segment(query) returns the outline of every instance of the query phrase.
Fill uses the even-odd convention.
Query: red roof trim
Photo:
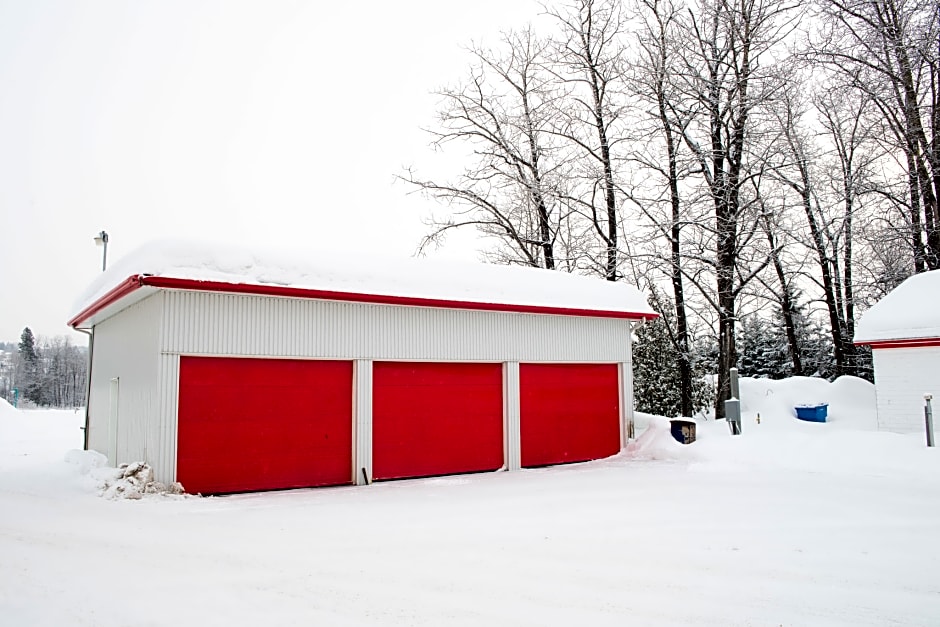
[[[873,349],[909,348],[922,347],[933,347],[940,346],[940,338],[915,338],[911,339],[887,340],[868,341],[854,342],[858,345],[868,345]]]
[[[628,312],[500,303],[487,303],[441,299],[346,292],[292,287],[282,285],[233,283],[154,276],[140,276],[140,284],[161,288],[207,291],[316,299],[377,304],[508,312],[628,319],[654,319],[658,314]]]
[[[137,289],[142,285],[140,276],[136,275],[127,278],[97,300],[83,310],[69,321],[68,325],[77,329],[79,325],[94,315]]]
[[[76,315],[68,324],[76,327],[104,309],[142,286],[172,289],[206,291],[329,300],[349,302],[473,310],[627,319],[653,319],[659,316],[654,313],[629,312],[500,303],[487,303],[428,298],[345,292],[292,287],[279,285],[234,283],[142,275],[136,275],[130,277]]]

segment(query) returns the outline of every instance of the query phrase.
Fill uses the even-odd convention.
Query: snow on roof
[[[407,258],[389,258],[357,253],[315,251],[293,252],[253,249],[229,245],[180,240],[160,240],[148,243],[119,260],[90,285],[74,304],[73,325],[89,317],[84,314],[131,277],[141,275],[238,285],[275,286],[298,289],[464,303],[501,304],[513,306],[636,314],[636,318],[656,317],[641,291],[625,283],[526,267]]]
[[[856,343],[867,343],[892,340],[940,338],[940,269],[911,276],[868,310],[862,317],[857,326],[855,337]]]

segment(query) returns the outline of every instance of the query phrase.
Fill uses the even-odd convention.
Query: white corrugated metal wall
[[[144,450],[125,450],[153,464],[159,481],[175,480],[179,355],[329,359],[347,359],[355,361],[354,481],[362,483],[361,468],[371,477],[371,360],[511,362],[504,367],[506,383],[515,382],[515,391],[507,390],[507,468],[518,464],[518,363],[523,362],[578,363],[619,363],[621,374],[621,409],[624,428],[632,419],[632,395],[630,327],[629,320],[378,305],[219,293],[168,290],[159,292],[95,327],[105,347],[101,356],[97,337],[94,359],[116,367],[102,366],[93,378],[122,376],[122,406],[142,402],[145,410],[135,412],[135,429],[143,433]],[[128,376],[141,390],[124,394]],[[120,363],[135,371],[131,374],[115,374]],[[98,438],[89,440],[91,448],[102,449]]]
[[[94,363],[92,367],[88,433],[89,448],[110,454],[116,452],[116,458],[109,458],[109,463],[114,464],[142,460],[152,462],[154,454],[165,447],[165,425],[160,424],[159,416],[165,416],[162,396],[157,386],[162,379],[159,369],[159,352],[163,294],[156,294],[135,304],[97,325],[94,330]],[[116,417],[116,451],[109,450],[109,419],[112,415]],[[112,380],[116,380],[118,405],[111,412]]]
[[[162,351],[181,354],[333,358],[331,359],[505,361],[608,363],[623,362],[629,358],[629,324],[627,320],[380,305],[217,293],[170,291],[166,295]]]
[[[901,433],[924,432],[924,393],[934,394],[936,399],[940,399],[940,347],[918,347],[914,348],[889,348],[873,350],[873,359],[877,405],[878,429]],[[940,401],[934,400],[933,407],[940,407]]]

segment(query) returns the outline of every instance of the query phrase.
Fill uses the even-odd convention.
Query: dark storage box
[[[670,419],[671,433],[674,439],[683,444],[690,444],[696,441],[696,425],[695,421],[686,419]]]

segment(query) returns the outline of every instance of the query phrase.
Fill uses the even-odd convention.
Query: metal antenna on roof
[[[108,233],[103,230],[94,238],[96,245],[103,245],[102,269],[103,273],[106,269],[107,257],[107,247],[109,239]]]

